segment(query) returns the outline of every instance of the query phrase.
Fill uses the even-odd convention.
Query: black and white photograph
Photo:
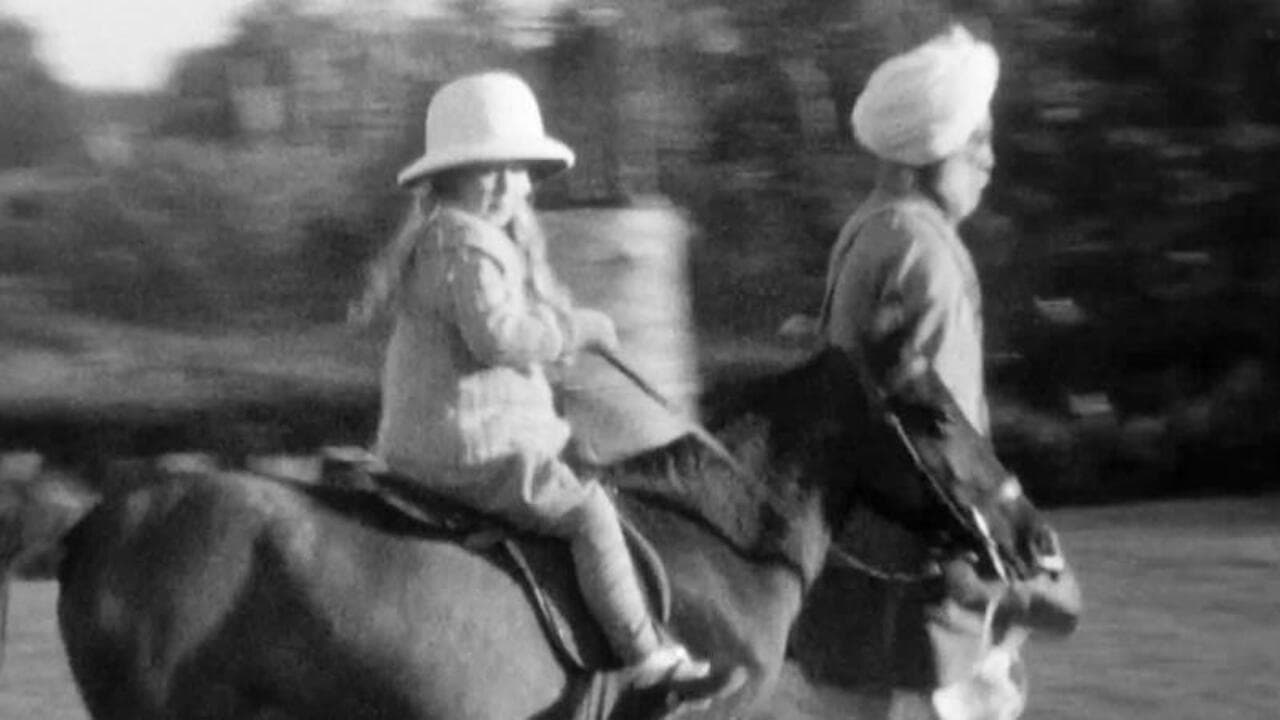
[[[1280,0],[0,0],[0,720],[1280,720]]]

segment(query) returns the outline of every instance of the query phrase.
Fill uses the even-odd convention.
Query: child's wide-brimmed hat
[[[441,171],[472,164],[515,162],[527,163],[535,176],[544,177],[571,167],[575,159],[575,153],[562,142],[546,134],[537,100],[529,86],[520,78],[508,72],[488,72],[461,78],[445,85],[432,98],[426,114],[424,154],[397,174],[397,181],[402,186],[411,186]]]

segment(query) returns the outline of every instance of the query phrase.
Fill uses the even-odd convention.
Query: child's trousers
[[[529,451],[481,465],[454,469],[446,473],[449,479],[442,485],[432,482],[433,487],[473,507],[502,517],[523,529],[568,540],[579,585],[589,607],[624,665],[636,663],[659,648],[660,641],[622,531],[615,504],[598,480],[581,480],[563,460]]]

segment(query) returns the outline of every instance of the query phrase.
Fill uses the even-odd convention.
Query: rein
[[[911,457],[913,462],[927,480],[929,486],[947,509],[952,518],[981,542],[983,553],[1000,580],[1006,583],[1010,582],[1010,571],[1003,552],[992,536],[988,523],[978,510],[972,506],[963,505],[948,491],[934,474],[930,472],[912,443],[898,416],[885,408],[885,418],[893,428]],[[886,407],[882,398],[877,398],[882,408]]]
[[[648,397],[654,401],[673,417],[683,422],[688,432],[740,477],[748,477],[749,475],[733,454],[709,431],[700,423],[688,418],[675,407],[673,403],[614,351],[601,346],[594,346],[590,350],[603,359],[627,378]]]
[[[871,377],[870,371],[860,353],[854,353],[854,362],[860,383],[871,406],[881,413],[886,423],[892,428],[917,469],[926,480],[928,486],[946,509],[953,521],[980,542],[985,559],[990,565],[1001,581],[1009,584],[1011,575],[1008,563],[1003,552],[992,536],[989,525],[976,508],[963,504],[944,486],[942,482],[928,467],[912,442],[900,418],[889,406],[887,395]],[[880,570],[841,551],[845,562],[876,577],[896,582],[914,582],[934,576],[928,575],[916,579],[916,573],[903,574]]]
[[[906,572],[886,570],[876,567],[834,544],[828,551],[828,558],[837,562],[841,565],[858,571],[869,576],[882,581],[901,584],[913,584],[928,581],[942,576],[942,569],[935,563],[928,563],[922,570],[911,572]]]

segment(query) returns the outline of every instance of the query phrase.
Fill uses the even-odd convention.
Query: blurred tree
[[[589,14],[572,8],[556,18],[556,41],[540,54],[546,77],[537,91],[541,97],[545,116],[551,130],[573,147],[578,157],[574,172],[565,174],[539,189],[539,201],[545,206],[572,204],[619,204],[630,193],[651,190],[623,181],[626,145],[635,139],[624,135],[621,109],[624,75],[634,76],[635,61],[624,67],[622,61],[624,54],[613,19],[594,18]]]
[[[503,24],[505,15],[500,4],[497,0],[451,0],[448,7],[454,14],[477,27],[497,27]]]
[[[35,35],[29,27],[17,19],[0,16],[0,169],[35,165],[69,154],[78,154],[82,148],[69,93],[53,79],[38,59],[35,52]]]
[[[159,134],[205,140],[223,141],[241,138],[248,128],[243,127],[236,103],[236,84],[286,86],[291,72],[288,49],[317,29],[307,0],[257,0],[240,17],[231,41],[215,47],[192,50],[180,58],[168,82],[169,100],[158,130]],[[258,77],[242,77],[244,68],[237,65],[247,59],[259,60]],[[285,121],[290,114],[284,110]]]
[[[188,137],[203,140],[229,140],[236,136],[238,128],[232,99],[228,65],[229,60],[227,49],[220,47],[190,51],[180,59],[168,82],[169,99],[156,132],[162,135]]]
[[[479,51],[486,53],[498,52],[515,41],[521,30],[522,16],[512,12],[512,8],[501,0],[448,0],[447,10],[451,17],[450,21],[469,35]]]

